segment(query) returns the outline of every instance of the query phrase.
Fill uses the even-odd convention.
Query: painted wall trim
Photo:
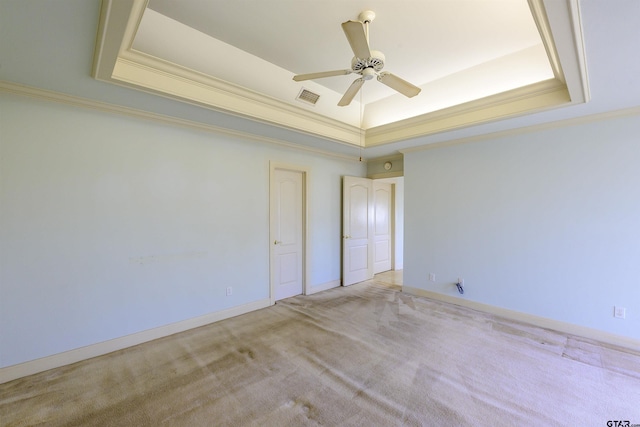
[[[576,60],[578,65],[577,70],[581,75],[579,81],[582,84],[581,89],[586,103],[591,100],[591,96],[588,73],[588,68],[586,62],[586,52],[584,42],[584,32],[582,24],[582,18],[580,2],[577,0],[571,0],[569,3],[571,18],[574,25],[574,39],[576,42],[576,47],[575,52],[577,57]]]
[[[359,157],[336,153],[326,150],[304,146],[250,133],[228,129],[213,125],[136,109],[61,93],[43,89],[0,80],[0,91],[16,95],[25,96],[48,101],[61,103],[77,107],[86,108],[108,113],[118,114],[183,127],[214,133],[232,138],[271,144],[288,148],[339,159],[359,162]]]
[[[360,145],[360,128],[343,122],[338,114],[332,118],[319,116],[297,106],[205,74],[135,50],[131,48],[147,4],[147,0],[105,0],[102,7],[92,75],[99,80],[147,91],[240,116],[356,146]],[[449,130],[544,110],[552,107],[586,102],[588,98],[588,87],[584,57],[584,50],[578,0],[567,0],[570,4],[540,0],[528,0],[535,23],[546,50],[555,78],[521,88],[412,118],[367,129],[365,137],[365,148],[430,135]],[[551,10],[554,14],[556,25],[552,29],[547,15]],[[559,49],[553,38],[554,33],[564,49]],[[559,56],[560,51],[565,52],[564,57]]]
[[[288,103],[176,64],[133,49],[133,44],[149,0],[104,0],[102,4],[97,39],[94,54],[92,76],[98,80],[152,93],[172,99],[178,99],[184,102],[289,129],[293,129],[307,134],[329,138],[336,142],[357,147],[360,143],[360,128],[332,118],[321,116]]]
[[[216,322],[270,306],[270,300],[266,298],[253,302],[211,313],[201,316],[143,331],[110,340],[71,350],[34,360],[6,367],[0,369],[0,384],[16,379],[99,356],[161,338]]]
[[[334,141],[358,147],[360,140],[360,133],[358,129],[338,121],[315,115],[304,110],[298,109],[287,104],[249,91],[240,87],[229,90],[230,84],[225,84],[203,74],[191,71],[183,70],[176,66],[168,65],[153,67],[146,64],[150,62],[159,63],[163,61],[147,59],[144,55],[129,53],[126,58],[120,57],[116,63],[112,78],[136,89],[145,88],[156,94],[246,118],[273,125],[324,137]]]
[[[640,341],[623,336],[613,334],[603,331],[539,316],[482,303],[409,286],[403,286],[401,291],[406,293],[469,308],[483,312],[500,316],[512,320],[526,323],[543,328],[594,340],[605,343],[635,350],[640,350]]]
[[[307,288],[307,292],[306,295],[310,295],[313,294],[338,287],[342,284],[341,283],[340,279],[336,279],[336,280],[331,281],[321,284],[313,286]]]
[[[640,115],[640,107],[631,107],[623,109],[555,121],[511,129],[468,137],[432,143],[410,148],[402,149],[398,151],[404,154],[455,145],[513,136],[541,131],[579,125],[597,121]]]
[[[571,101],[567,88],[557,80],[551,79],[542,82],[450,107],[419,116],[370,129],[366,133],[366,147],[372,147],[414,138],[432,135],[438,133],[520,116],[542,111],[562,105],[570,105]]]

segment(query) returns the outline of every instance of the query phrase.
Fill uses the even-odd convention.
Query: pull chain
[[[363,98],[364,84],[361,88],[360,93],[360,121],[359,126],[360,130],[359,159],[360,162],[362,162],[362,150],[364,143],[364,139],[363,141],[364,136],[363,121],[363,108],[364,110],[363,102]]]

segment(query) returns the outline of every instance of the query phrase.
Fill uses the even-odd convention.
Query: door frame
[[[298,172],[302,174],[302,265],[303,272],[302,277],[302,295],[308,295],[309,271],[309,250],[310,246],[308,228],[308,219],[309,187],[310,169],[303,166],[273,161],[269,161],[269,185],[268,200],[269,220],[268,224],[269,230],[269,292],[270,306],[275,304],[274,263],[275,259],[273,250],[274,246],[272,242],[276,239],[272,234],[272,212],[271,199],[274,191],[273,186],[275,184],[274,175],[276,170],[285,170],[294,172]]]

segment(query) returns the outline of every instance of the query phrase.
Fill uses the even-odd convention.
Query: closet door
[[[392,266],[392,213],[393,201],[392,184],[376,181],[373,182],[374,195],[374,274],[391,270]]]
[[[342,285],[346,286],[372,278],[374,273],[373,267],[374,245],[374,204],[373,181],[369,179],[345,176],[343,182],[343,272]]]

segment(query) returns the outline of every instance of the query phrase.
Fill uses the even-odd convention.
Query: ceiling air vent
[[[314,105],[316,104],[320,96],[321,95],[319,95],[308,90],[303,88],[298,95],[296,99],[300,101]]]

